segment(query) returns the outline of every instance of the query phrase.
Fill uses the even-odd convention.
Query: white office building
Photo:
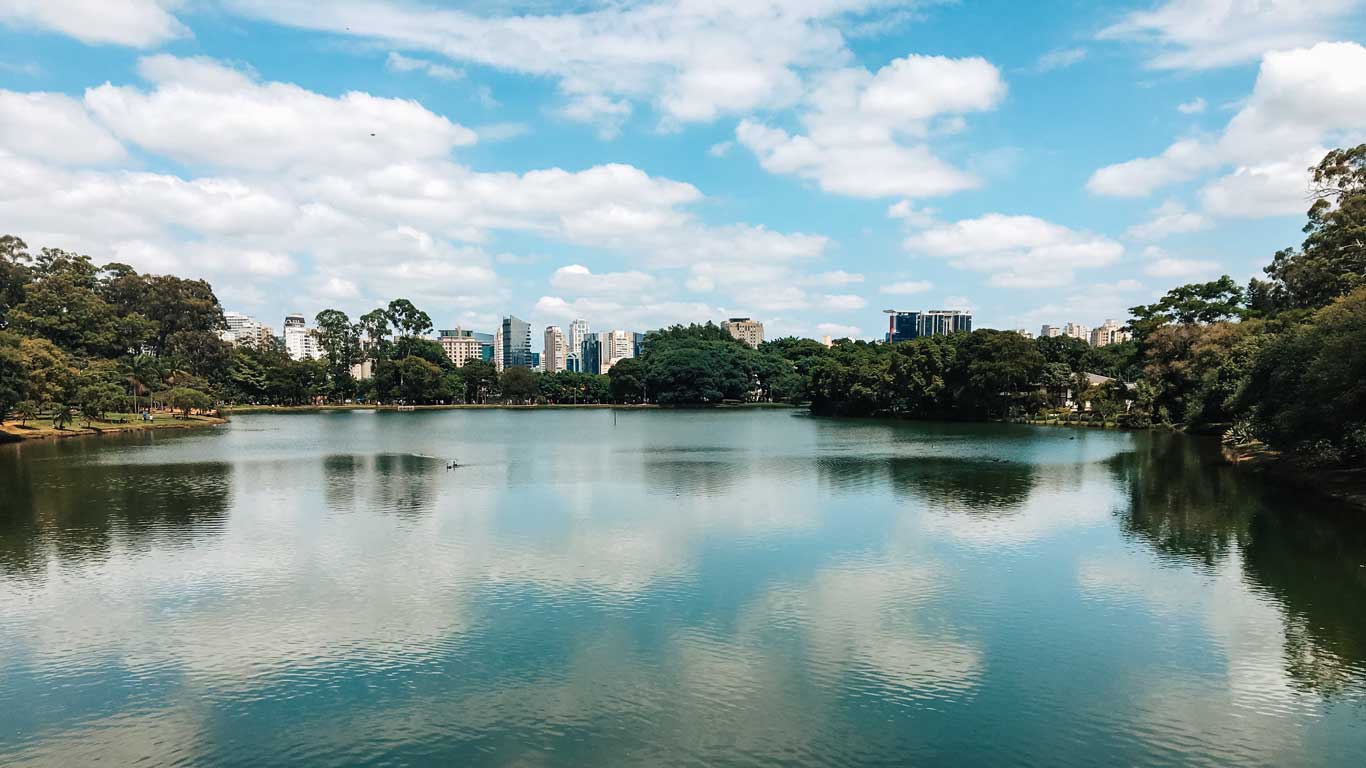
[[[600,372],[605,375],[615,363],[623,359],[634,357],[634,334],[623,330],[614,330],[600,334],[600,353],[601,357]]]
[[[283,328],[283,335],[286,353],[294,360],[317,359],[322,357],[315,330],[307,328],[305,317],[301,314],[294,313],[286,316]]]

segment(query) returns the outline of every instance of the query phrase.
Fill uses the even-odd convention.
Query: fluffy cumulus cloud
[[[1154,8],[1131,12],[1099,33],[1101,39],[1134,41],[1147,46],[1151,53],[1147,64],[1156,69],[1208,69],[1258,60],[1265,52],[1302,46],[1337,36],[1345,19],[1364,4],[1361,0],[1167,0]]]
[[[402,161],[414,162],[445,157],[457,146],[470,145],[477,139],[474,132],[429,111],[413,101],[380,98],[354,91],[334,99],[290,84],[259,82],[250,75],[204,58],[189,59],[160,55],[142,59],[138,72],[154,86],[152,90],[106,84],[86,91],[85,103],[89,110],[118,136],[149,151],[198,165],[247,170],[369,168]]]
[[[913,295],[927,292],[933,289],[933,284],[928,281],[922,281],[910,280],[908,281],[900,281],[884,285],[880,287],[879,292],[883,294],[892,295]]]
[[[1125,249],[1119,243],[1099,235],[1078,231],[1031,216],[994,214],[938,225],[910,234],[904,245],[912,254],[943,259],[955,267],[990,274],[989,282],[997,286],[1030,288],[1062,285],[1072,282],[1075,271],[1109,266],[1119,261]]]
[[[126,149],[110,133],[94,121],[79,102],[62,94],[48,93],[17,93],[0,89],[0,147],[18,154],[69,165],[86,165],[114,163],[126,159]]]
[[[565,102],[561,114],[574,119],[606,123],[608,135],[633,112],[633,102],[649,103],[667,125],[713,120],[720,116],[789,105],[801,97],[803,71],[843,64],[852,58],[839,28],[851,16],[873,9],[919,5],[918,0],[825,0],[813,3],[794,3],[777,0],[722,4],[707,0],[665,0],[603,4],[556,12],[484,13],[378,0],[336,0],[321,14],[310,0],[225,0],[234,11],[277,23],[374,39],[406,52],[423,51],[503,70],[555,78]]]
[[[0,22],[21,29],[34,29],[64,34],[90,44],[110,44],[145,48],[188,35],[190,31],[172,14],[183,5],[182,0],[0,0]]]
[[[1263,58],[1252,94],[1218,137],[1179,140],[1158,156],[1136,159],[1097,170],[1087,185],[1094,194],[1139,198],[1167,185],[1198,178],[1211,171],[1224,168],[1226,174],[1206,183],[1199,194],[1206,212],[1223,217],[1254,217],[1303,214],[1309,178],[1306,169],[1321,160],[1327,146],[1356,144],[1366,138],[1366,47],[1356,43],[1321,43],[1311,47],[1269,53]]]
[[[1151,212],[1148,219],[1129,228],[1126,232],[1127,237],[1140,240],[1160,240],[1173,235],[1199,231],[1210,227],[1210,222],[1207,217],[1197,212],[1190,211],[1177,200],[1168,200]]]
[[[0,92],[0,158],[7,170],[6,185],[0,185],[0,219],[24,223],[19,234],[37,244],[61,245],[129,263],[141,269],[209,277],[224,295],[251,302],[267,301],[272,282],[289,278],[289,299],[305,307],[338,303],[352,311],[399,294],[436,308],[459,304],[478,309],[506,299],[507,290],[485,245],[502,232],[520,232],[557,242],[607,249],[655,267],[705,270],[707,264],[792,264],[821,257],[828,243],[824,236],[778,232],[750,224],[707,225],[688,209],[704,197],[690,184],[652,176],[630,165],[606,164],[575,170],[548,168],[519,173],[474,171],[458,162],[458,150],[476,139],[473,132],[413,102],[354,92],[331,97],[208,60],[151,56],[138,66],[149,87],[106,84],[87,90],[83,101],[56,94]],[[557,272],[551,282],[564,293],[586,295],[617,290],[640,294],[657,280],[636,270],[598,275],[574,264]],[[110,168],[128,162],[125,146],[136,147],[149,157],[173,159],[183,171],[155,173]]]
[[[1179,279],[1214,276],[1219,268],[1217,263],[1209,260],[1189,259],[1173,257],[1159,247],[1149,246],[1143,251],[1143,258],[1146,263],[1143,270],[1145,275],[1167,279]]]
[[[900,197],[917,198],[947,194],[976,186],[976,178],[939,158],[926,143],[929,136],[940,123],[961,128],[961,115],[995,109],[1008,90],[998,69],[985,59],[913,55],[895,60],[874,73],[858,68],[845,68],[820,77],[808,97],[801,119],[805,133],[794,134],[752,119],[744,119],[735,130],[738,142],[752,151],[766,171],[812,180],[824,191],[856,197]]]

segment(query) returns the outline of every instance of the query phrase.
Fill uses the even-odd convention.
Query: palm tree
[[[157,361],[154,356],[145,354],[138,354],[132,357],[127,367],[126,379],[130,385],[133,401],[133,410],[138,413],[138,395],[145,392],[149,395],[149,411],[151,386],[158,376]]]
[[[65,425],[72,422],[76,418],[72,408],[69,404],[63,403],[58,403],[52,417],[52,421],[55,427],[59,430],[65,430]]]
[[[30,400],[26,400],[17,404],[15,408],[15,414],[19,417],[21,426],[26,426],[27,420],[36,418],[38,410],[36,403]]]

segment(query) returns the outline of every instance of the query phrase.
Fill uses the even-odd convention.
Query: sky
[[[1180,284],[1229,274],[1242,283],[1302,237],[1309,168],[1330,148],[1366,141],[1366,0],[1058,0],[1038,3],[913,0],[450,1],[426,0],[0,0],[0,232],[148,271],[207,279],[225,306],[278,326],[284,314],[338,308],[355,316],[402,296],[428,312],[437,326],[491,331],[504,313],[544,326],[585,317],[596,331],[751,316],[766,323],[766,335],[881,337],[886,309],[972,309],[978,327],[1037,329],[1041,323],[1097,325]]]

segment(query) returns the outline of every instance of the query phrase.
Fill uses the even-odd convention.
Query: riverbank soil
[[[1269,448],[1258,441],[1244,444],[1223,446],[1223,453],[1226,459],[1241,467],[1266,474],[1278,481],[1344,502],[1366,512],[1366,468],[1348,468],[1326,469],[1310,467],[1301,462]]]
[[[157,413],[153,422],[143,422],[137,414],[108,414],[106,421],[96,420],[89,424],[82,418],[67,424],[64,429],[58,429],[49,418],[31,419],[23,423],[17,420],[0,423],[0,442],[15,442],[25,440],[62,438],[67,437],[160,429],[182,429],[212,426],[226,423],[227,419],[208,415],[192,415],[188,417],[173,416],[168,413]]]

